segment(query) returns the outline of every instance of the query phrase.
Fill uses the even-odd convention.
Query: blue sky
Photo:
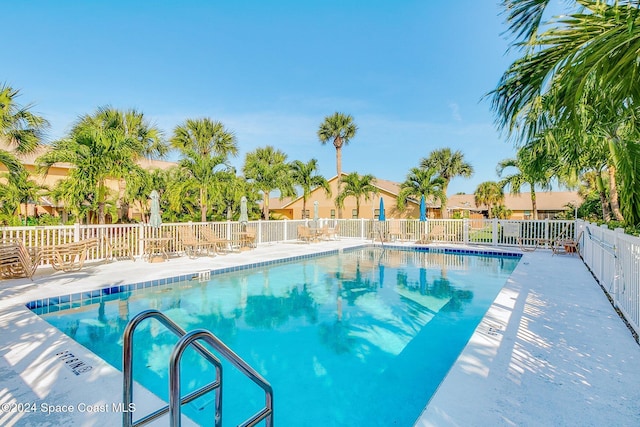
[[[6,1],[3,5],[3,34],[12,36],[3,43],[4,58],[0,80],[21,90],[20,104],[34,103],[33,110],[51,121],[50,139],[61,138],[79,115],[93,112],[100,106],[139,109],[169,137],[174,127],[188,118],[208,117],[222,122],[237,135],[240,154],[232,163],[240,168],[247,152],[270,144],[286,152],[290,160],[318,159],[321,173],[327,177],[335,176],[335,148],[319,143],[316,132],[324,117],[337,111],[352,114],[360,130],[343,152],[343,171],[365,173],[400,182],[431,150],[444,147],[460,150],[476,170],[472,179],[455,178],[448,191],[472,193],[481,181],[497,180],[495,169],[497,161],[514,155],[513,145],[496,130],[489,102],[482,96],[495,87],[502,73],[516,56],[507,53],[504,21],[496,0],[422,1],[279,1],[55,1]]]

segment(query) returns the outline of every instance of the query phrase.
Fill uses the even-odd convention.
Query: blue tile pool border
[[[26,308],[40,314],[45,314],[63,309],[80,307],[80,306],[118,298],[125,293],[146,288],[161,286],[182,282],[188,283],[194,280],[200,280],[201,275],[211,276],[234,272],[317,257],[359,250],[364,248],[375,247],[381,248],[382,245],[366,244],[349,248],[324,251],[311,254],[300,255],[272,260],[239,265],[211,270],[204,270],[182,275],[122,285],[110,286],[103,288],[35,300],[25,303]],[[411,247],[389,244],[385,244],[383,248],[388,249],[407,251],[469,255],[517,258],[523,257],[521,253],[505,251],[494,249],[465,249],[449,247],[415,246]]]

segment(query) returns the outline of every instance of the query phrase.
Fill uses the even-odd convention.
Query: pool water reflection
[[[149,307],[160,310],[185,329],[206,328],[215,334],[270,382],[274,388],[275,424],[285,426],[367,426],[412,425],[464,347],[479,322],[520,259],[513,257],[482,256],[366,248],[294,262],[211,276],[209,282],[188,281],[95,299],[72,309],[41,314],[46,320],[117,368],[121,369],[122,333],[130,318]],[[168,396],[168,360],[177,339],[154,320],[139,326],[135,336],[134,361],[135,380],[166,400]],[[237,425],[264,405],[263,392],[228,364],[224,365],[223,425]],[[214,372],[196,352],[188,350],[183,359],[182,389],[185,393],[213,380]],[[212,395],[186,405],[183,412],[201,424],[209,424],[213,413]]]

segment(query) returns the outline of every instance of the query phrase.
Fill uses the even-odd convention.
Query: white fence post
[[[619,277],[618,272],[621,271],[620,259],[619,242],[619,236],[624,233],[624,228],[615,228],[614,231],[614,241],[613,245],[614,255],[613,259],[614,263],[614,276],[613,280],[614,296],[614,306],[618,308],[620,298],[619,291]]]
[[[466,246],[469,242],[469,220],[468,218],[464,218],[463,221],[463,242]]]
[[[288,221],[285,217],[284,222],[283,238],[282,241],[287,241],[288,239]]]
[[[497,246],[498,242],[498,220],[497,218],[493,218],[492,223],[492,244],[493,246]]]

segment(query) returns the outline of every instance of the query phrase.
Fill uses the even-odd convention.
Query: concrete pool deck
[[[640,425],[640,348],[580,259],[574,256],[552,256],[550,250],[524,253],[523,258],[416,424],[420,426],[551,425]],[[0,281],[0,425],[59,425],[96,426],[121,424],[122,374],[28,310],[24,303],[42,298],[221,268],[362,245],[371,241],[344,239],[311,244],[289,243],[261,245],[255,250],[223,256],[196,258],[179,257],[163,263],[121,261],[87,266],[79,272],[61,273],[39,268],[32,282],[26,279]],[[141,386],[135,389],[136,419],[164,404]],[[78,361],[69,366],[69,354]],[[159,425],[168,425],[164,417]]]

